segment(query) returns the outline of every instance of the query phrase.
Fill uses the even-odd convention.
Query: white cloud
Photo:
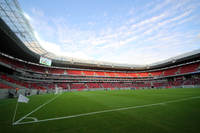
[[[31,17],[26,13],[25,12],[23,13],[25,17],[28,21],[32,21]]]
[[[166,1],[158,3],[152,2],[148,5],[152,5],[151,11],[147,10],[150,6],[145,6],[141,16],[139,13],[138,15],[135,8],[127,9],[128,19],[125,21],[115,18],[113,20],[120,20],[111,25],[106,23],[103,27],[99,21],[90,20],[83,26],[87,25],[89,27],[83,27],[77,24],[75,25],[71,23],[63,17],[48,17],[43,11],[36,9],[32,9],[33,17],[29,17],[29,14],[24,14],[32,24],[37,33],[40,33],[40,37],[36,34],[37,37],[42,46],[49,51],[57,54],[79,58],[101,60],[133,64],[147,64],[162,60],[186,51],[188,50],[194,50],[194,48],[200,47],[196,45],[199,40],[194,38],[200,38],[199,29],[190,29],[191,23],[187,23],[197,18],[193,15],[197,7],[192,3],[188,2],[187,0],[183,2],[181,1],[166,0]],[[107,17],[108,12],[103,12],[103,17]],[[182,24],[187,24],[190,26],[186,27],[182,26]],[[106,22],[110,22],[112,20],[105,20]],[[102,27],[98,28],[99,24]],[[73,18],[73,15],[69,16]],[[200,16],[199,14],[195,16]]]
[[[129,10],[129,15],[134,15],[134,10],[136,9],[133,8]]]
[[[44,16],[44,12],[41,10],[36,8],[32,8],[32,12],[35,16],[36,15],[40,17]]]
[[[42,47],[48,51],[54,53],[58,54],[61,53],[61,46],[58,44],[57,44],[43,40],[40,38],[37,32],[34,32],[36,38],[39,42]]]
[[[86,53],[80,51],[74,52],[67,52],[63,51],[61,46],[58,44],[50,42],[43,40],[39,37],[38,33],[35,32],[35,35],[41,46],[48,51],[54,53],[59,56],[64,56],[76,58],[85,59],[91,59],[90,57],[86,55]]]
[[[108,15],[107,12],[104,12],[103,15],[105,17]]]
[[[200,40],[200,32],[197,36]]]
[[[95,22],[88,22],[88,25],[93,26],[97,23]]]

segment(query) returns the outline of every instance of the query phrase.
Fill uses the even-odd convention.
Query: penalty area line
[[[164,102],[157,103],[151,104],[142,105],[136,106],[127,107],[114,109],[106,110],[99,111],[87,113],[85,113],[74,115],[61,117],[53,118],[45,119],[41,120],[33,121],[22,122],[14,123],[14,125],[20,125],[25,124],[36,123],[48,121],[59,120],[64,119],[68,119],[78,117],[91,115],[104,113],[111,112],[119,111],[124,110],[132,109],[141,108],[154,106],[163,105],[170,103],[173,103],[185,101],[189,100],[196,99],[200,98],[200,96],[195,96],[197,97],[192,97],[175,100],[172,100]]]

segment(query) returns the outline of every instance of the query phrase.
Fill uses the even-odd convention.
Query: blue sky
[[[198,49],[200,48],[200,0],[61,0],[57,1],[49,0],[34,0],[30,1],[26,0],[18,0],[25,14],[33,28],[36,36],[42,46],[49,51],[59,55],[84,59],[96,60],[132,64],[147,64],[159,61],[187,52]]]

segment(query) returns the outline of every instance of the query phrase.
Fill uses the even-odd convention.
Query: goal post
[[[61,94],[63,92],[63,88],[61,87],[57,87],[56,85],[55,90],[55,94]]]

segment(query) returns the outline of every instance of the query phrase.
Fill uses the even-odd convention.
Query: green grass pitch
[[[17,99],[8,99],[0,100],[0,133],[20,133],[24,132],[33,133],[103,133],[195,133],[200,132],[200,88],[178,88],[176,89],[160,89],[138,90],[124,90],[102,91],[74,92],[68,92],[58,95],[50,94],[30,96],[30,103],[19,103],[15,121],[20,119],[26,115],[50,100],[55,99],[50,102],[31,114],[21,121],[19,123],[34,121],[32,118],[39,120],[35,123],[20,124],[18,125],[12,125],[12,120]],[[61,118],[67,116],[76,116],[70,118],[51,120],[53,118]],[[90,112],[99,112],[93,114]],[[85,114],[80,116],[79,114]],[[41,120],[47,120],[45,121],[39,121]]]

